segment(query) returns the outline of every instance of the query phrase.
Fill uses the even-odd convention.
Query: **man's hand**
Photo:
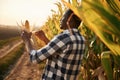
[[[27,41],[30,40],[32,33],[31,32],[29,33],[26,31],[22,31],[21,36],[23,40],[23,41]]]
[[[41,30],[36,32],[35,31],[35,35],[40,39],[44,41],[46,38],[46,37],[45,33]]]
[[[43,41],[47,44],[49,41],[49,40],[46,36],[44,32],[41,30],[36,32],[35,33],[35,34],[39,39]]]

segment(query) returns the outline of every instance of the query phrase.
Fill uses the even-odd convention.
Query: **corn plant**
[[[62,8],[62,4],[59,2],[54,4],[57,5],[58,9],[58,12],[56,12],[56,11],[52,9],[51,12],[52,10],[52,16],[48,18],[47,22],[46,23],[47,27],[49,27],[52,32],[53,36],[61,32],[59,25],[59,24],[61,17],[62,16],[65,9]]]
[[[72,0],[72,2],[71,4],[63,0],[61,1],[68,7],[73,10],[76,15],[81,19],[88,29],[89,29],[96,35],[92,35],[97,37],[91,37],[94,39],[90,41],[89,39],[87,42],[89,46],[91,44],[93,44],[94,47],[91,48],[88,46],[87,51],[88,54],[90,55],[91,52],[95,54],[96,52],[100,54],[101,56],[94,55],[98,57],[97,60],[97,61],[100,60],[101,65],[97,65],[96,69],[92,69],[92,70],[96,71],[103,72],[98,75],[97,79],[92,77],[94,76],[94,75],[92,73],[91,68],[90,66],[87,66],[87,70],[91,73],[83,74],[88,76],[85,77],[90,77],[88,78],[83,78],[86,80],[90,79],[91,80],[95,79],[95,80],[99,79],[100,80],[106,80],[104,79],[111,80],[119,80],[120,78],[120,58],[120,36],[119,38],[120,32],[120,1],[118,0],[102,0],[104,1],[98,0],[82,0],[82,3],[78,2],[76,1],[78,0]],[[90,56],[88,57],[86,57],[87,62],[85,63],[88,63],[90,62],[89,57],[91,60]],[[102,45],[97,45],[98,44],[98,42]],[[96,48],[96,46],[98,47],[98,49],[94,49]],[[89,75],[93,75],[91,78]],[[100,50],[101,51],[96,51],[96,50]],[[89,63],[91,64],[93,64],[94,63]],[[92,56],[93,58],[95,57],[93,56]],[[104,74],[105,72],[105,76]],[[84,65],[84,62],[83,63]]]

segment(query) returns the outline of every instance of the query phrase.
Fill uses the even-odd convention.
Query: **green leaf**
[[[108,80],[113,80],[113,73],[111,63],[112,65],[110,56],[111,52],[109,51],[105,51],[107,52],[102,52],[101,57],[101,61],[102,65],[105,70],[105,72],[107,76]]]

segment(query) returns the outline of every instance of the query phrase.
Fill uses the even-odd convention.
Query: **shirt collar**
[[[75,28],[70,29],[72,32],[79,32],[79,30]],[[65,29],[67,30],[62,31],[65,33],[70,33],[69,29]]]

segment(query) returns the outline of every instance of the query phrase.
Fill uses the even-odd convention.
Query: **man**
[[[46,43],[46,46],[38,50],[34,50],[31,44],[30,40],[31,34],[26,32],[27,31],[23,31],[22,36],[23,39],[27,47],[30,54],[30,58],[32,62],[40,62],[46,59],[46,65],[42,78],[42,80],[76,80],[78,75],[80,71],[80,66],[84,51],[85,47],[85,41],[84,37],[80,34],[78,28],[81,22],[78,17],[74,14],[72,10],[68,9],[64,14],[61,20],[60,24],[60,28],[64,30],[63,32],[57,35],[51,40],[49,41],[45,35],[43,31],[36,32],[36,35],[42,40]]]

